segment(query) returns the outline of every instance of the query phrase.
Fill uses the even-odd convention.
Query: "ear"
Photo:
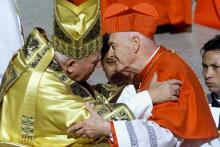
[[[68,74],[71,74],[74,70],[76,67],[75,68],[76,64],[78,64],[77,60],[72,58],[73,59],[69,59],[66,64],[66,69]]]
[[[132,39],[132,44],[134,52],[135,53],[137,53],[140,47],[140,38],[137,36],[133,36]]]

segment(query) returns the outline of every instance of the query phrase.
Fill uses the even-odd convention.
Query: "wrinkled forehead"
[[[128,41],[128,40],[133,38],[135,36],[139,36],[140,34],[140,33],[132,31],[128,32],[119,32],[111,33],[109,37],[109,43],[115,43],[113,42],[123,43],[124,41]]]
[[[114,32],[116,33],[111,33],[109,37],[109,43],[119,42],[125,39],[127,39],[129,33],[127,32]]]

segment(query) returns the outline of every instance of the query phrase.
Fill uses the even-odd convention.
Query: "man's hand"
[[[153,78],[151,81],[151,83],[148,91],[151,97],[153,104],[164,103],[162,102],[171,101],[177,101],[178,99],[179,94],[180,90],[180,86],[182,85],[182,82],[178,80],[174,79],[161,82],[157,82],[157,75],[155,72]]]
[[[109,122],[103,119],[93,108],[89,103],[86,103],[86,107],[88,111],[89,111],[91,115],[90,118],[79,123],[75,124],[72,125],[67,131],[69,134],[75,137],[92,138],[101,137],[99,136],[108,135],[106,136],[110,135],[111,131],[111,127]]]

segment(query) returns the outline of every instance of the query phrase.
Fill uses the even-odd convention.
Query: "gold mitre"
[[[55,5],[55,23],[54,34],[51,41],[51,44],[55,50],[59,52],[64,54],[64,55],[76,58],[81,58],[92,54],[101,49],[102,45],[102,40],[100,24],[100,5],[99,0],[87,0],[83,3],[78,6],[74,4],[74,0],[69,1],[67,0],[56,0]]]

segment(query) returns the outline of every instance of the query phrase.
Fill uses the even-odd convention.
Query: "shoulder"
[[[50,51],[51,51],[48,45],[48,41],[49,42],[45,34],[46,34],[44,30],[40,28],[34,28],[28,36],[23,47],[19,52],[18,55],[23,61],[25,65],[30,67],[35,68],[45,55]],[[50,55],[53,56],[52,54]],[[53,57],[49,57],[51,58]]]
[[[179,55],[176,51],[172,50],[166,50],[166,52],[162,58],[158,61],[158,67],[157,67],[159,71],[163,71],[165,73],[175,75],[181,76],[182,75],[186,76],[190,74],[195,75],[195,72],[194,72],[192,67],[188,64],[186,60]]]

